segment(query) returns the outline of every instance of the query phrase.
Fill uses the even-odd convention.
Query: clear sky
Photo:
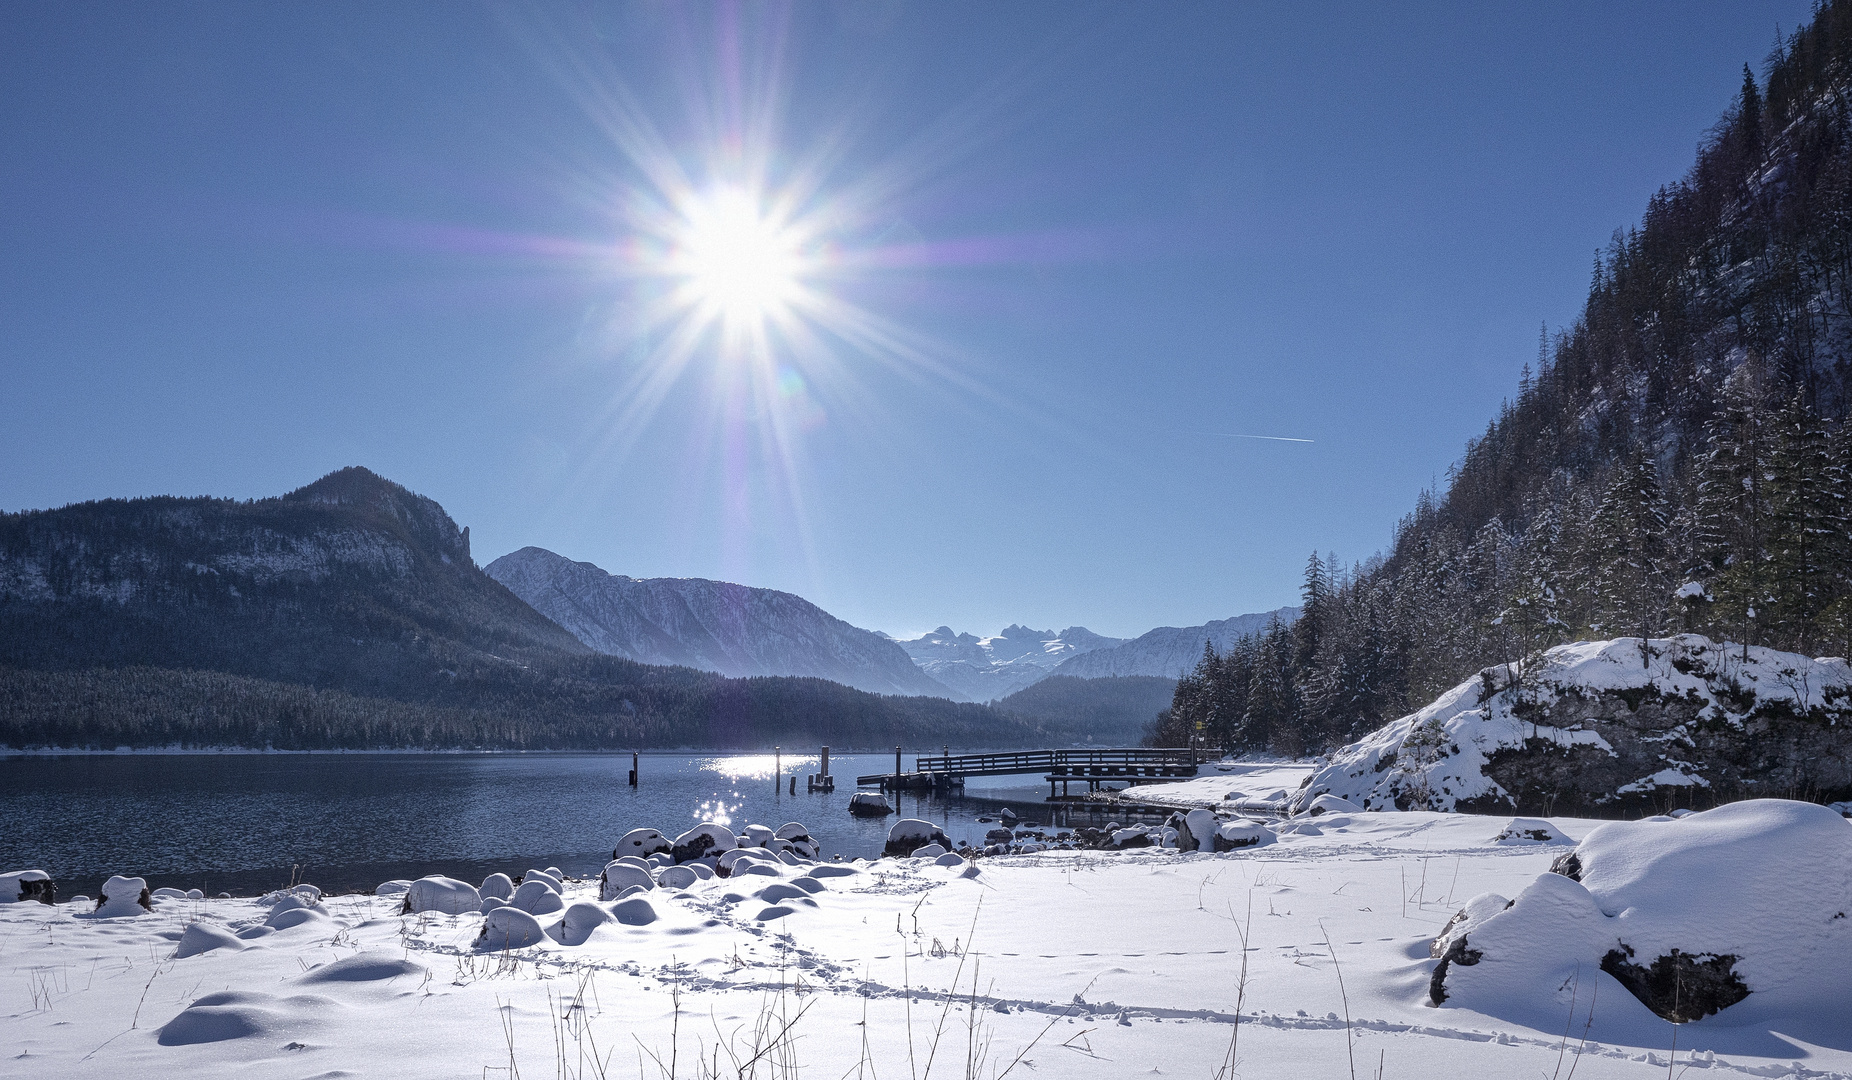
[[[16,510],[119,495],[273,495],[358,463],[440,501],[471,533],[479,563],[531,543],[632,576],[708,576],[797,592],[855,624],[906,636],[940,625],[989,634],[1012,622],[1125,636],[1292,603],[1310,550],[1367,558],[1511,391],[1540,334],[1577,316],[1597,249],[1689,164],[1696,144],[1776,38],[1808,16],[1808,0],[1447,5],[925,3],[416,5],[368,3],[3,4],[0,50],[0,508]]]

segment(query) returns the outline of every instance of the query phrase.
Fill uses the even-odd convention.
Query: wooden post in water
[[[824,745],[821,749],[821,762],[820,775],[827,776],[830,774],[829,765],[829,758],[830,748]]]
[[[781,751],[780,747],[774,746],[774,792],[777,793],[782,786]]]
[[[895,752],[895,768],[893,788],[897,793],[900,789],[902,772],[902,748],[896,745]]]
[[[794,773],[789,776],[789,794],[795,795],[796,774]]]
[[[637,787],[639,780],[639,753],[633,750],[633,762],[628,779],[629,786]]]

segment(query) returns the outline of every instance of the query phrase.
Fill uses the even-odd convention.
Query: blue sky
[[[1687,167],[1703,133],[1807,2],[1501,5],[1235,4],[375,5],[8,5],[0,63],[0,509],[149,494],[267,496],[358,463],[439,500],[471,533],[479,562],[531,543],[632,576],[712,576],[796,592],[855,624],[908,635],[942,624],[988,634],[1011,622],[1128,636],[1291,603],[1310,550],[1365,559],[1486,422],[1536,352],[1539,326],[1569,323],[1584,300],[1594,251]],[[745,347],[686,305],[685,203],[737,191],[790,211],[778,243],[801,244],[802,311],[775,310],[767,343]]]

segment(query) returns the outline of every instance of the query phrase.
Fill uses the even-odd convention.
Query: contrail
[[[1217,436],[1275,441],[1282,441],[1298,443],[1313,443],[1314,440],[1301,438],[1281,437],[1227,433],[1209,433]]]

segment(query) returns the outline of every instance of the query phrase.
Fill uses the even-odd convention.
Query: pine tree
[[[1838,470],[1829,451],[1827,433],[1816,414],[1797,393],[1780,415],[1769,474],[1768,604],[1761,623],[1805,652],[1813,648],[1819,616],[1839,593],[1835,579],[1843,564],[1846,518],[1842,505],[1844,487],[1834,483]]]
[[[1650,661],[1647,641],[1662,624],[1671,589],[1667,582],[1668,515],[1654,460],[1638,452],[1611,483],[1596,513],[1593,533],[1602,558],[1596,591],[1601,610],[1614,624],[1639,631],[1643,662]]]
[[[1766,603],[1768,580],[1769,477],[1774,439],[1756,364],[1751,361],[1738,370],[1726,384],[1715,418],[1707,425],[1707,449],[1699,465],[1694,546],[1697,562],[1709,571],[1719,617],[1735,627],[1745,645],[1759,643],[1756,605]]]

